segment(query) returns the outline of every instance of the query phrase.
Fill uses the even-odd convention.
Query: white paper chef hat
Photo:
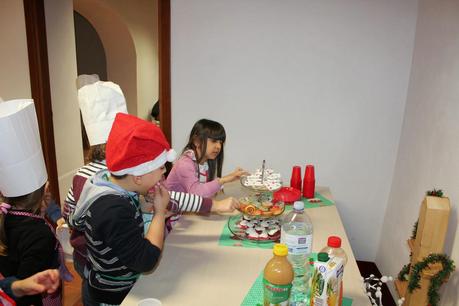
[[[92,84],[100,80],[98,75],[96,74],[89,75],[87,74],[82,74],[77,77],[77,89],[79,89],[86,85]]]
[[[126,102],[122,90],[116,83],[109,82],[98,81],[94,83],[83,87],[78,90],[78,100],[89,142],[91,146],[106,143],[112,125],[116,114],[120,112],[127,113]]]
[[[3,195],[7,197],[13,197],[25,195],[38,189],[46,183],[47,179],[47,174],[42,151],[36,114],[33,99],[17,99],[3,102],[0,102],[0,131],[1,135],[0,156],[0,190]]]

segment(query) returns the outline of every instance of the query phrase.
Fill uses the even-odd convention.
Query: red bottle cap
[[[330,247],[337,248],[341,247],[341,238],[337,236],[329,236],[328,239],[327,245]]]

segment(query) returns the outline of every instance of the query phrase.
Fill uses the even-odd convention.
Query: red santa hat
[[[166,161],[172,162],[176,158],[177,154],[170,146],[161,129],[154,124],[131,115],[122,113],[117,113],[106,144],[106,161],[108,169],[113,175],[122,175],[129,174],[139,176],[150,172],[164,165]]]

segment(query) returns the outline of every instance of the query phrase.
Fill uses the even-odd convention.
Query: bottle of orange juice
[[[339,257],[335,257],[329,258],[328,253],[318,253],[318,260],[314,264],[314,269],[311,281],[310,306],[337,306],[340,304],[339,295],[343,273],[343,258]]]
[[[323,248],[320,252],[322,252],[326,253],[331,257],[339,257],[343,259],[342,263],[343,267],[346,265],[348,259],[346,254],[345,252],[341,247],[341,238],[337,236],[328,236],[327,246]],[[342,279],[340,283],[339,294],[339,306],[343,305],[342,304],[343,296],[343,283]]]
[[[273,258],[266,264],[263,277],[264,299],[264,306],[289,306],[289,301],[290,291],[292,286],[293,274],[293,267],[287,259],[288,249],[285,244],[275,244],[273,248]]]

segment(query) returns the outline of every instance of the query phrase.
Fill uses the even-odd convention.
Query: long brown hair
[[[224,157],[224,145],[226,138],[226,133],[224,127],[218,122],[207,119],[201,119],[195,123],[190,133],[189,140],[183,151],[189,150],[193,150],[195,155],[198,166],[202,162],[205,157],[207,146],[207,141],[209,138],[215,140],[222,141],[221,151],[218,155],[215,160],[209,160],[207,161],[209,168],[208,179],[209,181],[214,179],[216,174],[220,178],[222,175],[222,169]],[[201,154],[199,157],[195,142],[199,143],[199,147]],[[200,175],[198,170],[198,176]]]
[[[3,196],[3,200],[0,196],[0,201],[11,205],[13,208],[23,210],[37,215],[40,211],[41,202],[43,198],[45,186],[44,184],[42,187],[28,194],[16,197],[9,197]],[[5,226],[5,215],[0,213],[0,255],[4,256],[7,255],[6,235]]]
[[[100,162],[105,160],[106,144],[104,143],[102,144],[95,145],[90,147],[88,155],[88,158],[90,162],[95,162],[99,161]]]

